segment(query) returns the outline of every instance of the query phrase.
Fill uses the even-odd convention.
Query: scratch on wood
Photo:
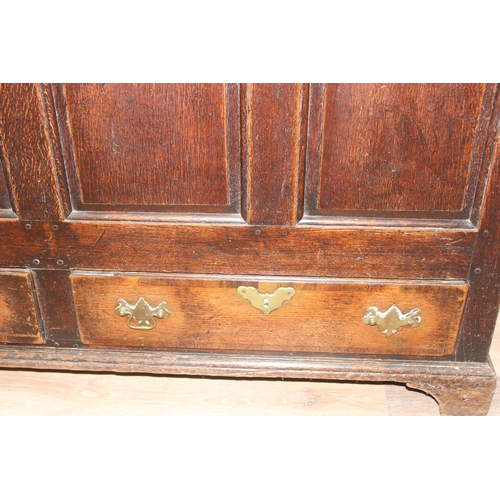
[[[103,230],[103,231],[97,241],[95,245],[94,244],[94,248],[99,245],[100,242],[104,236],[104,235],[106,231],[107,230]]]
[[[453,241],[452,241],[448,243],[445,244],[445,246],[450,246],[458,243],[462,241],[462,239],[459,240]]]

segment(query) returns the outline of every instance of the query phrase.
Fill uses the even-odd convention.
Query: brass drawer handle
[[[135,330],[150,330],[156,327],[156,322],[155,318],[162,319],[168,317],[171,313],[166,309],[167,303],[164,301],[160,303],[155,307],[151,307],[146,300],[141,297],[136,303],[135,305],[131,305],[123,299],[118,299],[119,306],[115,307],[115,313],[122,317],[128,315],[127,322],[128,327]]]
[[[254,287],[240,286],[236,290],[242,297],[250,302],[252,306],[260,310],[266,315],[281,307],[284,301],[291,300],[297,291],[292,287],[278,287],[273,294],[261,293]]]
[[[363,323],[372,326],[379,325],[385,335],[390,336],[396,333],[401,326],[409,325],[415,328],[419,326],[421,321],[419,314],[420,310],[416,308],[407,313],[403,314],[401,310],[396,305],[392,305],[386,312],[380,312],[376,306],[369,306],[363,318]]]

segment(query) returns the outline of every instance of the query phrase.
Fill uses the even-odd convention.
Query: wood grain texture
[[[63,214],[65,219],[71,214],[72,210],[71,196],[69,186],[67,173],[65,165],[61,141],[61,136],[59,132],[59,126],[52,85],[46,83],[40,85],[41,93],[43,100],[46,119],[46,123],[56,175],[59,186],[59,191]]]
[[[43,94],[39,86],[34,84],[0,84],[0,134],[3,146],[7,171],[9,176],[17,214],[21,220],[60,220],[63,216],[62,205],[46,120]]]
[[[3,166],[3,158],[2,151],[0,151],[0,209],[7,210],[11,210],[11,205],[10,196],[7,185],[2,166]],[[1,142],[0,147],[1,149]]]
[[[261,225],[294,225],[297,220],[297,201],[298,191],[301,124],[302,86],[297,84],[248,84],[247,137],[247,220],[250,224]]]
[[[477,84],[329,84],[313,86],[311,92],[308,158],[308,185],[306,202],[307,212],[322,215],[341,215],[345,210],[352,214],[373,216],[467,218],[471,200],[477,181],[477,167],[484,143],[485,127],[489,120],[489,106],[493,89],[489,89],[485,100],[486,86]],[[483,113],[483,99],[487,103]]]
[[[0,135],[0,219],[17,219],[17,216],[15,212],[15,207],[13,207],[12,200],[11,190],[6,177],[7,173],[5,155],[3,150],[2,141]]]
[[[44,343],[39,326],[34,294],[31,277],[29,273],[24,271],[10,271],[2,270],[0,273],[0,343],[27,344],[39,344]]]
[[[376,416],[387,415],[387,404],[383,386],[370,384],[289,381],[275,381],[138,376],[99,374],[16,371],[0,370],[0,416],[45,415],[101,415],[118,416],[122,415],[205,416],[340,416],[359,415]]]
[[[470,209],[470,220],[477,228],[486,192],[486,186],[491,165],[490,162],[493,149],[497,139],[495,132],[499,118],[498,113],[498,101],[499,83],[495,84],[488,84],[483,105],[483,112],[484,118],[480,123],[480,130],[478,131],[477,150],[474,156],[475,161],[471,167],[470,178],[477,178],[477,182],[475,188],[475,192],[468,192],[468,198],[466,198],[466,204]]]
[[[485,190],[485,198],[479,218],[478,235],[474,253],[471,260],[469,279],[471,286],[471,292],[467,301],[456,350],[456,356],[458,360],[470,360],[483,361],[487,359],[500,303],[500,237],[499,211],[500,201],[500,144],[498,140],[498,135],[500,119],[500,95],[497,93],[490,134],[494,148],[491,154],[486,156],[485,160],[490,166],[488,181]]]
[[[209,84],[66,84],[63,89],[54,87],[59,115],[67,118],[60,123],[66,163],[69,172],[74,205],[76,210],[121,211],[239,212],[241,166],[239,140],[240,127],[238,86],[233,85]]]
[[[51,369],[63,370],[170,375],[203,376],[217,377],[222,376],[253,378],[280,378],[322,380],[334,380],[409,383],[413,381],[424,381],[434,377],[445,379],[476,377],[488,379],[496,378],[491,363],[459,362],[444,360],[426,359],[424,364],[421,359],[382,359],[357,357],[286,354],[193,353],[155,350],[87,348],[80,349],[27,346],[20,347],[4,346],[0,351],[0,364],[6,368],[25,368],[41,370]]]
[[[275,281],[257,282],[251,278],[228,281],[223,277],[196,279],[182,276],[158,277],[105,276],[74,273],[71,277],[82,342],[91,347],[107,346],[126,347],[165,348],[179,350],[216,350],[232,352],[341,353],[416,356],[442,356],[452,353],[466,293],[466,286],[444,284],[436,285],[413,284],[383,285],[372,284],[318,283]],[[404,313],[418,307],[423,321],[418,328],[402,327],[395,335],[385,336],[378,326],[372,327],[362,323],[362,319],[368,307],[377,306],[383,313],[395,303]],[[166,300],[169,318],[158,320],[155,328],[148,331],[133,330],[127,326],[126,319],[114,313],[120,298],[133,305],[142,297],[153,307]],[[255,287],[262,293],[273,293],[279,286],[292,287],[297,291],[292,299],[283,303],[280,308],[266,315],[242,298],[235,289],[242,285]]]
[[[47,344],[57,346],[76,347],[81,346],[71,286],[69,278],[71,271],[61,270],[35,270],[33,274],[36,291]]]
[[[32,267],[34,258],[41,261],[36,267],[47,269],[61,269],[100,270],[227,274],[245,274],[277,276],[319,276],[394,279],[466,279],[469,273],[470,258],[477,233],[473,230],[420,230],[416,229],[284,227],[263,226],[259,228],[243,226],[208,225],[204,226],[157,224],[96,223],[76,222],[58,224],[59,230],[53,232],[51,224],[34,223],[28,232],[23,224],[15,221],[3,221],[1,227],[2,241],[8,242],[0,255],[0,267]],[[56,263],[62,259],[62,266]]]
[[[235,86],[187,84],[90,86],[2,85],[0,119],[6,186],[14,212],[0,205],[0,268],[20,269],[31,287],[31,267],[38,299],[30,292],[35,312],[39,301],[50,346],[1,346],[0,366],[12,368],[86,370],[207,376],[317,378],[331,380],[390,381],[420,388],[440,400],[442,413],[485,413],[494,387],[494,375],[486,360],[500,297],[498,209],[500,198],[498,129],[500,105],[495,86],[478,84],[450,85],[329,86],[285,84]],[[158,324],[176,324],[181,334],[145,341],[110,324],[99,308],[117,287],[98,286],[82,290],[77,300],[96,315],[79,318],[89,323],[90,342],[103,348],[80,347],[68,276],[81,273],[169,273],[169,278],[153,283],[145,277],[137,277],[145,292],[172,291],[176,315]],[[372,336],[347,329],[348,319],[356,317],[353,301],[368,297],[376,289],[389,308],[398,292],[397,306],[410,310],[399,302],[423,295],[433,324],[410,330],[416,343],[395,346],[400,334],[391,337],[392,351],[377,340],[378,328],[362,325]],[[270,286],[269,280],[282,284],[296,283],[300,294],[266,317],[238,296],[227,295],[235,284]],[[458,311],[448,332],[439,322],[450,304],[461,304],[464,297],[421,293],[417,290],[459,289],[466,281],[471,287],[456,342]],[[180,168],[166,178],[159,178],[169,160]],[[299,321],[291,312],[295,303],[300,307]],[[210,321],[218,326],[208,334],[207,325]],[[124,186],[123,179],[132,177],[132,186]],[[349,314],[338,318],[342,306]],[[195,323],[197,337],[188,329]],[[168,147],[161,144],[167,131]]]

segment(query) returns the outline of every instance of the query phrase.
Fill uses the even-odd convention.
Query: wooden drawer
[[[82,341],[85,345],[95,347],[137,347],[200,351],[318,353],[385,354],[439,356],[452,354],[468,286],[462,282],[357,283],[309,279],[280,281],[276,280],[236,277],[157,275],[153,276],[74,273],[71,277]],[[421,321],[418,327],[402,326],[393,334],[389,331],[384,334],[382,323],[371,326],[365,316],[370,307],[376,307],[384,314],[394,304],[405,314],[418,307]],[[238,292],[239,286],[254,287],[261,292],[271,294],[279,287],[293,288],[295,292],[290,300],[285,300],[280,307],[267,314],[255,307]],[[139,323],[132,313],[121,317],[115,310],[120,302],[134,306],[141,297],[153,308],[166,301],[166,311],[162,319],[152,318],[149,325]],[[249,291],[250,295],[257,295],[257,291]],[[144,331],[136,328],[152,328]],[[260,298],[261,307],[265,298]]]
[[[28,271],[2,270],[0,273],[0,343],[27,344],[42,344],[43,340],[39,326],[37,310],[31,275]]]

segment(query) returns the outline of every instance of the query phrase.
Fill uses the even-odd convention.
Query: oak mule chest
[[[497,382],[488,354],[499,304],[500,196],[499,93],[495,84],[1,84],[0,91],[0,238],[0,367],[242,377],[384,381],[397,382],[427,392],[437,400],[442,414],[486,414]]]

